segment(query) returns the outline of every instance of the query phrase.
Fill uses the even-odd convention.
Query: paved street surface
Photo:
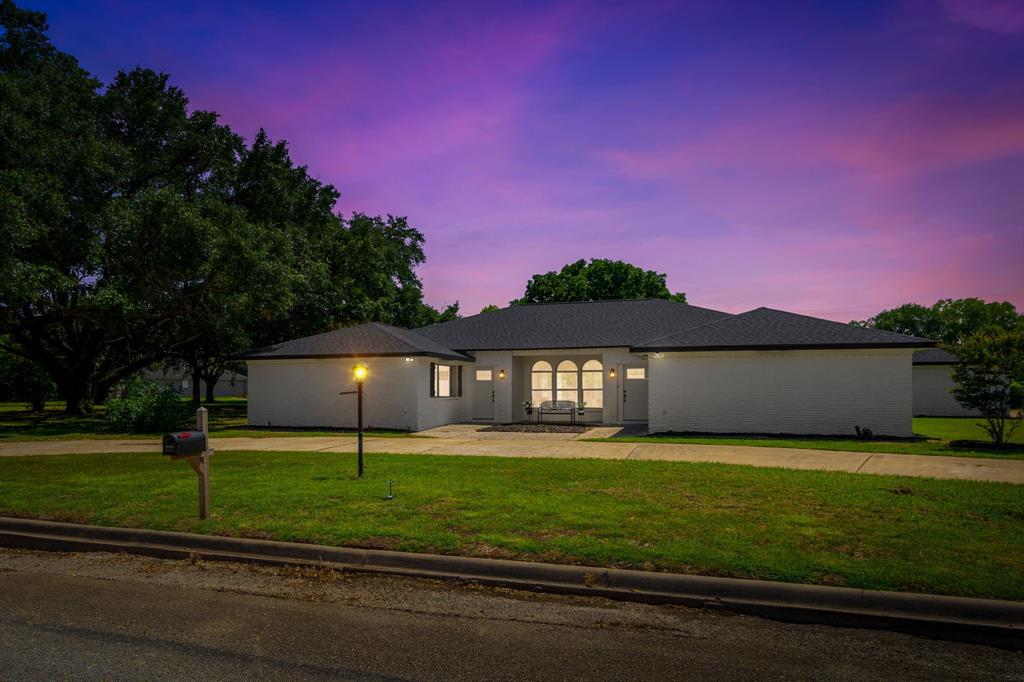
[[[896,633],[776,623],[758,618],[672,607],[629,604],[590,598],[550,596],[413,579],[161,560],[105,554],[82,555],[0,550],[0,680],[80,679],[447,679],[658,679],[812,679],[849,680],[1024,679],[1024,655],[982,646],[929,640]]]
[[[447,431],[435,430],[435,437],[377,437],[365,439],[365,450],[374,453],[563,458],[585,458],[705,462],[787,468],[954,479],[970,479],[1024,484],[1024,460],[892,454],[728,445],[610,442],[591,442],[574,439],[571,434],[480,433],[469,429],[459,430],[449,427]],[[17,441],[0,443],[0,457],[60,454],[83,454],[109,452],[150,453],[161,451],[159,441],[150,439]],[[211,438],[214,450],[313,451],[354,452],[356,441],[352,436],[292,437],[263,437]]]

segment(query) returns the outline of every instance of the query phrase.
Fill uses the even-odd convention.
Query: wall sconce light
[[[611,367],[609,371],[609,377],[613,379],[616,377],[616,371],[614,367]]]
[[[500,369],[498,374],[498,378],[502,380],[505,379],[505,371],[504,369]]]

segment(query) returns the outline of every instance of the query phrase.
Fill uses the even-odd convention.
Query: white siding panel
[[[248,362],[249,382],[248,423],[255,426],[356,427],[356,395],[338,395],[344,391],[354,391],[356,387],[352,377],[353,358],[337,359],[263,360]],[[402,358],[369,358],[364,360],[370,372],[364,386],[364,427],[416,430],[417,425],[417,372],[425,371],[423,359],[408,363]]]
[[[778,351],[666,353],[662,358],[650,358],[649,428],[653,432],[676,431],[743,433],[852,434],[856,424],[879,435],[912,436],[912,350],[878,350]]]
[[[430,362],[451,365],[457,373],[460,363],[443,360],[432,360],[428,358],[416,358],[413,364],[417,365],[415,393],[418,410],[417,430],[424,430],[448,424],[464,422],[466,406],[471,404],[469,395],[470,391],[472,364],[465,364],[462,371],[463,397],[430,397]],[[452,392],[457,392],[456,378],[453,374]]]
[[[950,416],[954,417],[969,416],[976,416],[977,412],[964,408],[953,396],[951,391],[955,385],[951,377],[952,367],[948,365],[914,365],[913,370],[913,414],[924,416]]]

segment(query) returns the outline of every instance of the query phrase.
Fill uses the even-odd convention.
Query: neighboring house
[[[954,417],[967,416],[977,416],[978,412],[964,407],[953,397],[952,390],[955,385],[952,378],[952,369],[959,359],[953,354],[939,347],[915,352],[913,356],[913,415],[918,416]]]
[[[370,368],[365,387],[365,425],[414,431],[465,421],[504,423],[525,421],[524,401],[537,405],[554,399],[585,403],[585,422],[611,424],[646,423],[651,432],[853,434],[856,426],[891,436],[912,436],[912,356],[915,350],[934,347],[934,341],[763,308],[736,315],[660,299],[646,299],[514,306],[413,330],[370,322],[247,352],[249,384],[248,421],[253,425],[354,427],[355,401],[352,368],[357,359]]]
[[[145,380],[174,386],[180,395],[192,395],[192,378],[186,368],[179,367],[171,369],[159,369],[143,370],[142,376]],[[227,370],[214,387],[214,397],[245,397],[248,391],[247,386],[248,380],[245,375]],[[200,381],[200,395],[205,399],[206,391],[206,381]]]

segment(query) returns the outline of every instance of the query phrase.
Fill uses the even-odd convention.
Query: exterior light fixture
[[[365,365],[361,363],[357,363],[353,368],[353,377],[357,384],[361,385],[365,380],[368,374],[368,369]]]
[[[660,352],[656,352],[653,357],[657,359],[663,358],[664,357],[664,353]]]
[[[410,357],[405,357],[405,362],[410,363],[414,361],[414,358]]]
[[[609,369],[609,377],[613,379],[616,377],[616,371],[614,367],[613,367]]]
[[[358,452],[358,477],[362,478],[364,469],[363,458],[363,384],[368,375],[368,369],[366,365],[358,361],[353,368],[353,377],[357,385],[357,430]]]
[[[504,369],[500,369],[498,375],[499,379],[504,379],[506,375]]]

